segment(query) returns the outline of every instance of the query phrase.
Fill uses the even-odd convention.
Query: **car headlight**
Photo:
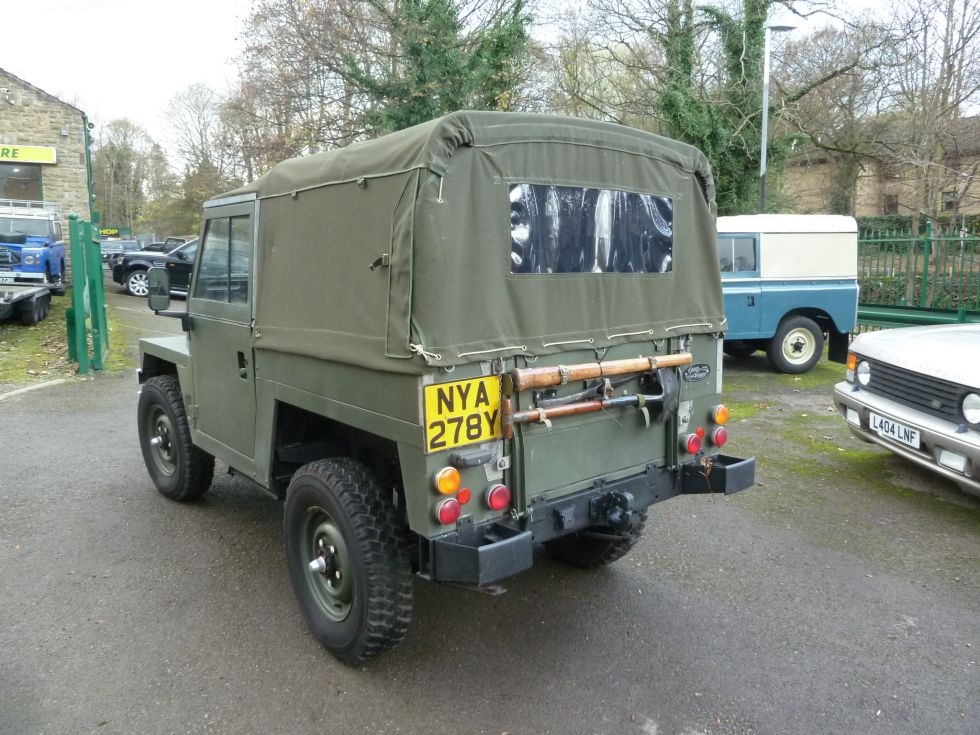
[[[967,422],[971,424],[980,424],[980,395],[973,393],[969,393],[964,397],[961,408],[964,417]]]
[[[856,374],[857,380],[862,386],[866,386],[870,383],[871,375],[871,365],[866,361],[862,361],[858,364]]]
[[[25,265],[33,265],[36,259],[34,255],[28,254],[24,256],[23,261]]]

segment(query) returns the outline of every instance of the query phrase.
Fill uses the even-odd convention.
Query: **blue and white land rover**
[[[64,294],[64,279],[66,256],[66,249],[60,218],[60,205],[37,201],[0,199],[0,283],[18,283],[49,284],[53,293]]]
[[[811,369],[822,356],[825,340],[829,340],[829,358],[842,364],[847,358],[848,334],[856,326],[858,297],[857,268],[857,225],[853,217],[829,215],[761,214],[717,218],[718,248],[727,324],[724,346],[727,355],[742,358],[764,349],[771,364],[783,373],[802,373]]]

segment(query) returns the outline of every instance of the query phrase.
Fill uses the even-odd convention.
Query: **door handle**
[[[245,355],[241,350],[237,352],[238,363],[238,367],[239,377],[242,379],[248,379],[247,361]]]
[[[750,295],[751,296],[747,296],[747,306],[755,306],[755,301],[754,296]]]

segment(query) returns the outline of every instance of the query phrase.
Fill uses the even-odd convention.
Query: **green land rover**
[[[300,607],[316,639],[346,663],[360,662],[402,641],[411,620],[413,576],[480,590],[532,566],[534,543],[576,567],[598,567],[622,557],[641,538],[648,506],[684,493],[731,493],[753,484],[755,462],[724,455],[728,411],[720,402],[722,337],[726,328],[717,263],[713,182],[706,158],[692,147],[630,128],[587,120],[513,113],[460,112],[380,139],[281,163],[253,183],[205,203],[200,246],[186,303],[181,319],[186,336],[141,340],[139,434],[148,471],[158,490],[173,500],[192,500],[209,489],[216,460],[284,502],[284,539],[289,572]],[[152,269],[149,301],[158,313],[169,308],[167,271]]]

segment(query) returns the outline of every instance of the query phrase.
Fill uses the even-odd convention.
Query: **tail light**
[[[444,525],[454,524],[459,518],[461,514],[461,506],[459,501],[454,497],[449,497],[439,501],[435,507],[435,514],[438,522]]]
[[[464,487],[456,493],[456,498],[461,505],[465,505],[470,501],[471,497],[471,491],[468,487]]]
[[[701,450],[702,446],[702,438],[695,433],[691,433],[682,442],[683,449],[690,454],[695,454]]]
[[[719,404],[712,409],[711,416],[712,421],[718,425],[722,425],[726,424],[730,417],[729,409],[724,404]]]
[[[714,445],[718,447],[724,446],[728,439],[728,431],[723,427],[720,426],[713,430],[711,436],[711,440]]]
[[[435,488],[440,494],[449,495],[455,494],[460,485],[461,480],[459,472],[455,467],[444,467],[435,474],[433,480]]]
[[[487,505],[494,511],[501,511],[505,509],[510,505],[511,499],[511,493],[508,487],[501,484],[493,485],[488,491],[486,498]]]

